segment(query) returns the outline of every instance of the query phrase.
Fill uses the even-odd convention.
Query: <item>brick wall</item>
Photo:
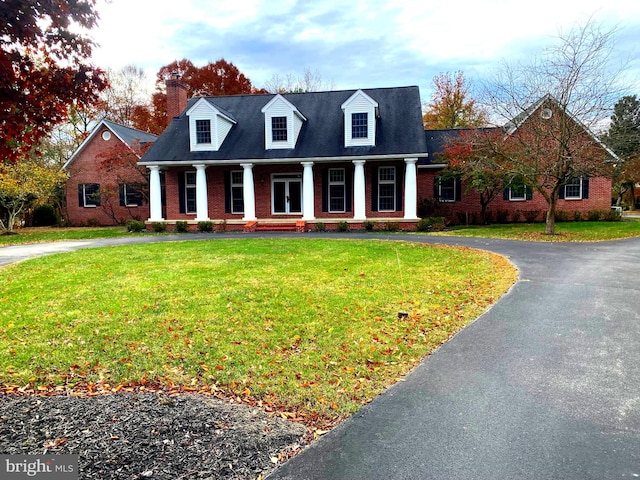
[[[609,210],[611,203],[611,180],[603,177],[589,178],[589,198],[581,200],[558,200],[557,210],[569,212],[572,216],[575,211],[583,213],[593,210]],[[548,207],[546,202],[541,194],[534,191],[531,200],[521,201],[514,201],[504,200],[502,192],[488,205],[487,209],[493,216],[493,220],[498,211],[508,212],[507,217],[509,221],[514,220],[514,213],[519,221],[524,221],[524,216],[515,214],[516,211],[540,211],[537,220],[541,220]],[[439,203],[445,216],[456,222],[464,222],[467,218],[470,223],[479,221],[479,215],[481,210],[479,194],[473,190],[467,191],[463,184],[461,201]],[[441,173],[431,170],[419,170],[418,177],[418,200],[434,198],[434,179]]]
[[[121,148],[126,148],[115,135],[111,134],[108,140],[103,139],[102,133],[110,131],[105,128],[97,133],[68,167],[69,178],[66,183],[66,218],[68,223],[73,226],[84,226],[88,224],[109,225],[116,225],[125,223],[128,219],[147,220],[149,216],[149,206],[146,198],[140,207],[120,207],[118,184],[124,179],[128,182],[139,183],[144,181],[144,177],[134,167],[126,168],[117,168],[106,170],[100,164],[107,154]],[[85,207],[79,204],[78,191],[78,184],[95,183],[100,184],[101,200],[101,205],[96,207]]]

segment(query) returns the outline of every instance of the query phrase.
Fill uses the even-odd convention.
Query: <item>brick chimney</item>
[[[165,81],[166,86],[167,108],[167,126],[171,123],[174,117],[178,117],[186,108],[187,104],[187,86],[180,80],[181,76],[176,72],[172,72],[170,78]]]

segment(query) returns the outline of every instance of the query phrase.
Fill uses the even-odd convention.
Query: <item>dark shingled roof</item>
[[[171,162],[224,161],[271,159],[289,159],[356,156],[397,155],[409,154],[426,156],[427,149],[422,122],[421,102],[418,87],[363,89],[361,90],[378,103],[378,112],[375,147],[344,147],[344,113],[340,106],[358,90],[298,93],[281,95],[306,116],[294,149],[281,149],[265,150],[264,115],[261,110],[275,95],[251,95],[204,97],[214,106],[238,122],[232,128],[218,151],[190,152],[188,119],[185,113],[199,98],[192,98],[182,115],[175,119],[142,158],[141,163]]]
[[[147,143],[154,143],[158,137],[155,135],[151,134],[129,127],[107,120],[103,120],[103,123],[109,127],[121,140],[129,146],[132,146],[136,141],[143,145]]]

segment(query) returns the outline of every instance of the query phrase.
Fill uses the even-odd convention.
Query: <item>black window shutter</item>
[[[455,178],[455,201],[461,201],[462,195],[462,180],[459,176]]]
[[[353,192],[352,194],[353,186],[353,176],[351,168],[345,168],[345,212],[352,212],[352,200]]]
[[[582,198],[584,199],[588,199],[589,197],[589,178],[585,176],[585,177],[582,178]]]
[[[371,210],[376,212],[379,210],[378,207],[378,166],[372,166],[371,169]]]
[[[84,201],[83,188],[83,184],[78,184],[78,199],[79,205],[80,207],[84,207]]]
[[[526,200],[531,200],[533,196],[533,192],[532,187],[531,187],[527,185],[525,187],[525,192]]]
[[[322,169],[321,180],[322,212],[328,212],[328,176],[329,168]]]
[[[509,200],[509,193],[510,189],[509,187],[505,187],[503,190],[503,200]]]
[[[123,184],[119,184],[119,198],[120,206],[126,206],[125,191],[125,185]]]
[[[560,199],[564,199],[565,197],[565,192],[566,188],[565,185],[561,185],[558,194],[558,198]]]
[[[403,197],[404,175],[404,170],[403,166],[398,166],[400,167],[396,167],[396,211],[402,211],[403,203]]]
[[[224,186],[225,208],[225,213],[231,213],[232,192],[231,191],[231,171],[224,171]]]
[[[179,204],[179,213],[186,213],[185,185],[185,172],[179,172],[178,174]]]
[[[433,195],[436,200],[440,201],[439,190],[440,183],[441,181],[441,177],[439,176],[435,176],[434,179],[434,193]]]

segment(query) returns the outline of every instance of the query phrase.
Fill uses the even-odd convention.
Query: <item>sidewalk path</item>
[[[489,250],[508,256],[520,269],[520,280],[498,303],[420,364],[411,374],[270,475],[268,479],[325,480],[425,480],[429,479],[528,480],[640,479],[640,288],[638,282],[640,238],[600,243],[541,243],[403,235],[384,236],[380,238],[467,246]],[[42,254],[83,248],[141,242],[193,239],[250,238],[273,235],[224,234],[96,240],[0,248],[0,265]],[[349,233],[347,238],[379,238],[372,235]],[[336,238],[336,234],[312,234],[308,236]]]

